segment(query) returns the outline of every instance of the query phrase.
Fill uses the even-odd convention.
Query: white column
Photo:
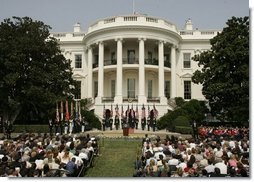
[[[170,98],[172,99],[176,97],[176,48],[174,44],[171,48],[171,82],[170,80],[171,85]]]
[[[159,86],[158,90],[159,88],[158,94],[159,92],[160,102],[162,104],[166,104],[167,102],[167,100],[165,96],[164,89],[164,85],[165,81],[164,76],[164,41],[159,41],[158,49],[159,59],[159,69],[158,80]]]
[[[138,102],[144,104],[142,103],[146,103],[145,90],[145,70],[144,57],[145,53],[144,46],[144,41],[147,39],[143,38],[139,38],[138,41],[139,39],[139,89]]]
[[[93,83],[92,85],[93,81],[92,66],[93,58],[92,60],[93,51],[91,46],[89,46],[88,49],[88,98],[93,98],[92,91],[93,86],[92,88]]]
[[[104,86],[104,46],[103,42],[99,42],[99,61],[98,70],[99,68],[98,73],[98,95],[96,99],[96,103],[101,103],[101,100],[104,94],[104,88],[103,90]]]
[[[123,39],[122,38],[118,38],[116,39],[117,43],[117,65],[116,82],[116,95],[114,99],[114,102],[117,103],[122,103],[122,83],[123,75],[122,71],[123,73],[122,64],[122,43]]]

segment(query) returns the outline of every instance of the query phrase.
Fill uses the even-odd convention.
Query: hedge
[[[48,133],[49,131],[49,126],[47,125],[14,125],[13,128],[13,132],[16,133],[21,133],[25,132],[32,133]]]
[[[175,126],[175,132],[183,134],[192,134],[192,132],[193,132],[191,127],[176,126]]]

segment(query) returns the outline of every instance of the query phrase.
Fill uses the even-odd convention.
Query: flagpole
[[[135,1],[133,0],[132,7],[132,13],[134,16],[135,12]]]

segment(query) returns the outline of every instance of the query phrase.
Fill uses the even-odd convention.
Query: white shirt
[[[216,163],[214,166],[220,169],[221,174],[227,174],[227,165],[226,165],[222,162],[218,162],[220,163]]]
[[[169,160],[168,161],[168,165],[175,165],[175,166],[179,164],[179,160],[174,158]]]

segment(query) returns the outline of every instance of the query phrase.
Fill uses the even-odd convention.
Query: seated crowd
[[[142,148],[142,155],[137,157],[135,164],[135,171],[133,176],[138,177],[249,177],[249,128],[240,128],[220,127],[216,128],[210,127],[201,127],[199,130],[199,136],[197,140],[193,138],[184,139],[180,137],[168,136],[164,139],[158,137],[154,140],[152,140],[147,136],[143,139]]]
[[[81,135],[74,137],[67,135],[63,135],[51,136],[47,134],[23,134],[11,140],[5,139],[4,137],[0,139],[0,177],[66,177],[71,177],[84,176],[85,170],[91,163],[93,159],[93,156],[97,154],[98,150],[98,146],[97,139],[88,135]]]

